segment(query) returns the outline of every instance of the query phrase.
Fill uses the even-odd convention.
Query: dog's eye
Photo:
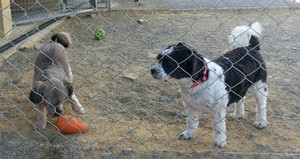
[[[162,63],[163,66],[168,67],[172,66],[173,62],[172,60],[166,59],[167,60],[163,60]]]

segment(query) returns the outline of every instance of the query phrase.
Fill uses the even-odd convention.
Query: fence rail
[[[300,144],[298,132],[300,131],[300,110],[299,106],[300,86],[299,80],[300,76],[300,13],[298,0],[287,1],[283,0],[264,1],[248,0],[237,1],[229,0],[212,1],[206,0],[112,0],[103,1],[89,0],[10,0],[9,5],[1,1],[0,27],[3,36],[0,40],[1,51],[0,58],[0,154],[1,158],[300,158]],[[257,21],[264,27],[260,44],[261,52],[267,66],[269,94],[267,102],[267,117],[270,124],[266,129],[260,130],[254,127],[256,103],[251,90],[247,93],[244,118],[238,120],[230,115],[234,109],[233,105],[228,107],[226,119],[227,131],[227,146],[221,149],[213,146],[213,130],[211,114],[198,111],[199,128],[191,140],[179,140],[178,135],[186,128],[185,121],[186,114],[179,85],[176,81],[161,82],[152,78],[150,71],[155,62],[157,54],[170,45],[182,42],[192,46],[198,53],[211,60],[215,59],[230,49],[227,40],[232,28],[239,25],[248,25]],[[70,99],[64,103],[64,115],[70,115],[89,128],[87,133],[63,134],[56,125],[58,118],[48,115],[46,129],[36,130],[36,108],[29,98],[29,94],[33,87],[32,83],[35,57],[41,48],[48,44],[53,33],[62,31],[69,33],[73,41],[72,45],[66,49],[74,77],[73,86],[76,95],[85,110],[85,114],[80,115],[73,111]],[[95,39],[94,33],[97,28],[101,28],[106,32],[100,40]],[[47,19],[54,22],[41,29],[39,23]],[[2,49],[5,44],[9,44],[9,49]],[[15,42],[22,35],[26,37]],[[11,17],[6,13],[10,9]],[[65,15],[72,15],[66,19]],[[35,30],[32,34],[29,30]]]
[[[37,1],[33,0],[28,0],[26,1],[11,1],[11,5],[12,19],[14,23],[15,24],[19,24],[37,21],[48,19],[51,19],[59,17],[64,16],[80,13],[92,11],[96,9],[96,0],[92,0],[88,1],[84,0],[61,0],[63,1],[57,0],[41,0]]]

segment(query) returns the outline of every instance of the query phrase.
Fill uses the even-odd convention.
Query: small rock
[[[138,18],[137,23],[139,23],[140,24],[145,22],[146,20],[143,18],[139,19]]]
[[[131,81],[133,81],[137,79],[137,75],[132,73],[128,73],[124,75],[123,74],[123,78],[127,79]]]
[[[157,56],[157,54],[150,53],[148,56],[150,58],[155,59]]]

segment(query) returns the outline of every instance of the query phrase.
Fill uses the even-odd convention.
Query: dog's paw
[[[77,113],[78,114],[83,115],[85,112],[84,108],[81,106],[79,107],[73,107],[73,111]]]
[[[40,131],[46,128],[46,123],[40,123],[38,122],[33,126],[36,131]]]
[[[255,121],[254,124],[257,129],[263,129],[267,127],[269,123],[267,121],[263,120],[259,121]]]
[[[222,148],[226,146],[227,145],[226,140],[227,138],[225,132],[216,131],[216,135],[217,134],[214,140],[214,146],[217,147]]]
[[[77,112],[78,114],[82,114],[81,115],[85,113],[85,112],[84,108],[80,108]]]
[[[235,113],[231,113],[229,116],[236,119],[242,119],[244,115],[245,114],[238,114],[234,112]]]
[[[180,134],[179,133],[179,137],[178,135],[179,139],[186,140],[190,140],[192,137],[192,135],[190,135],[185,131],[183,132]]]
[[[215,141],[214,146],[219,148],[223,148],[227,145],[226,141],[219,142]]]

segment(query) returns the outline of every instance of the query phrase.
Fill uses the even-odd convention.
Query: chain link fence
[[[300,87],[299,79],[300,75],[300,16],[299,3],[295,1],[276,0],[268,1],[244,0],[240,1],[222,0],[215,1],[201,0],[138,0],[109,0],[110,9],[100,7],[88,13],[76,14],[56,20],[55,24],[50,25],[18,43],[14,43],[12,48],[1,52],[0,86],[0,150],[2,158],[300,158],[300,142],[299,138],[300,124],[300,109],[299,105]],[[254,22],[260,22],[264,28],[261,44],[261,52],[266,62],[268,70],[268,80],[269,90],[267,115],[270,124],[266,129],[258,130],[253,125],[255,117],[255,101],[252,92],[248,92],[245,107],[245,115],[243,119],[236,119],[229,116],[233,111],[232,105],[227,108],[227,147],[222,149],[213,147],[213,137],[212,118],[211,114],[199,112],[199,129],[191,140],[179,140],[177,135],[185,129],[185,114],[181,95],[178,84],[172,81],[166,82],[157,81],[151,77],[150,70],[157,54],[171,44],[182,42],[192,45],[200,54],[209,59],[214,59],[220,56],[228,50],[227,38],[232,28],[239,25],[248,25]],[[56,126],[56,118],[48,116],[46,128],[39,131],[35,130],[35,106],[30,101],[28,96],[32,86],[33,70],[35,57],[41,48],[50,42],[50,36],[57,31],[63,31],[71,34],[74,44],[67,50],[74,77],[74,89],[79,100],[85,109],[85,115],[79,115],[72,111],[69,101],[64,104],[65,115],[71,115],[80,122],[88,126],[88,133],[62,134]],[[19,25],[15,25],[10,36],[2,38],[1,45],[8,43],[30,29],[35,28],[43,21]],[[94,37],[95,28],[103,28],[106,32],[105,38],[97,41]],[[11,0],[11,6],[16,5],[23,11],[29,11],[26,6],[22,7],[16,0]],[[108,3],[105,1],[98,1],[98,6]],[[5,56],[7,52],[14,52],[9,56]],[[49,8],[49,15],[53,12]]]
[[[96,0],[92,0],[86,1],[88,0],[37,0],[39,1],[31,0],[10,0],[10,7],[12,15],[12,18],[13,24],[21,24],[30,22],[33,23],[33,22],[42,20],[47,19],[55,19],[53,18],[69,15],[76,14],[84,12],[92,11],[96,9]]]

